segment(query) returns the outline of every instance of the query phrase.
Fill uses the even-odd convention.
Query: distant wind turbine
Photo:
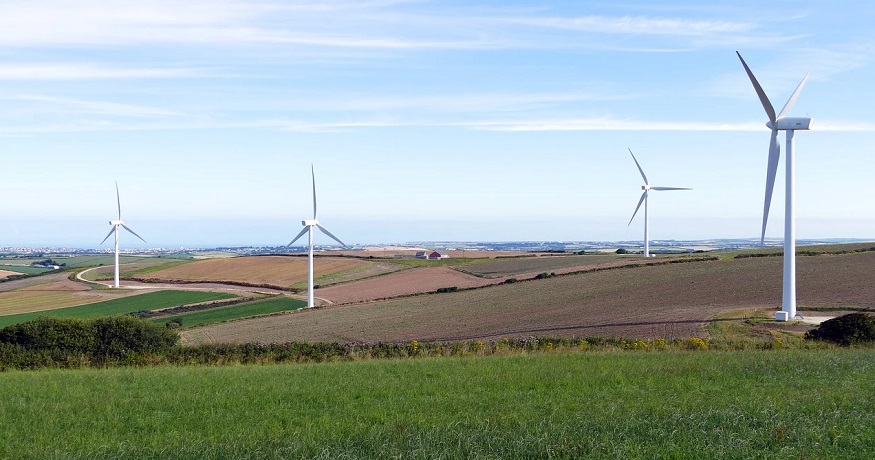
[[[313,188],[313,219],[302,221],[303,229],[288,245],[289,247],[306,233],[309,233],[308,267],[308,289],[307,293],[308,297],[307,304],[308,308],[314,308],[314,264],[313,260],[314,256],[314,227],[317,228],[325,234],[345,247],[347,246],[317,221],[317,214],[315,176],[313,167],[311,164],[311,173]]]
[[[691,190],[691,188],[663,187],[650,186],[647,178],[640,165],[631,150],[630,148],[629,151],[644,181],[644,185],[641,187],[643,192],[634,213],[627,226],[630,226],[643,202],[645,207],[644,216],[644,257],[650,257],[649,246],[648,209],[648,198],[650,190],[658,191],[675,190]]]
[[[778,131],[782,130],[786,131],[786,144],[787,148],[786,171],[784,249],[782,311],[776,313],[776,319],[780,321],[788,321],[796,318],[795,233],[795,183],[794,134],[796,130],[810,130],[813,119],[805,117],[787,117],[798,97],[808,77],[807,73],[786,103],[781,112],[777,115],[765,92],[740,54],[736,52],[770,120],[765,124],[771,131],[761,238],[761,244],[764,244],[764,238],[780,154],[780,145],[778,139]]]
[[[114,267],[114,288],[119,288],[119,227],[123,228],[144,242],[147,242],[131,229],[124,224],[121,218],[121,212],[119,192],[117,182],[116,183],[118,209],[118,220],[108,221],[112,228],[101,243],[101,246],[114,232],[115,236]]]

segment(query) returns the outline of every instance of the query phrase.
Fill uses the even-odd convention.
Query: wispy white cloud
[[[608,117],[592,118],[541,120],[500,121],[478,121],[454,124],[474,129],[493,131],[637,131],[761,131],[765,129],[761,123],[720,123],[673,121],[657,121],[626,119]]]
[[[0,124],[0,136],[25,136],[45,133],[68,132],[167,131],[190,130],[239,129],[271,130],[306,133],[331,133],[373,128],[382,129],[418,127],[423,128],[454,128],[484,131],[511,132],[628,131],[721,132],[767,132],[765,126],[760,122],[732,123],[624,119],[611,117],[503,121],[493,120],[473,120],[460,122],[419,120],[368,120],[328,121],[320,122],[304,120],[278,118],[241,121],[229,121],[198,119],[194,117],[183,118],[175,120],[140,121],[126,122],[115,119],[79,120],[22,126]],[[855,122],[828,121],[815,123],[813,130],[829,132],[875,132],[875,122]]]
[[[615,17],[601,16],[583,16],[579,17],[543,17],[513,18],[503,19],[505,23],[594,33],[613,34],[670,35],[675,36],[695,36],[734,33],[747,33],[756,29],[756,25],[749,22],[739,22],[704,20],[626,16]]]
[[[555,107],[560,105],[593,101],[617,101],[630,100],[641,96],[631,93],[621,94],[602,89],[592,91],[545,93],[497,93],[481,92],[469,94],[442,95],[424,96],[415,94],[395,97],[336,97],[331,100],[320,99],[316,101],[308,102],[296,101],[295,108],[299,110],[332,111],[390,111],[415,109],[421,112],[474,113],[519,111]]]
[[[10,102],[23,102],[28,103],[26,110],[32,112],[90,115],[152,118],[157,117],[175,117],[183,115],[181,112],[162,108],[111,102],[83,100],[79,99],[38,95],[17,95],[6,97],[0,95],[0,100],[6,100],[8,107]]]
[[[705,43],[726,46],[727,40],[750,40],[756,43],[767,43],[788,38],[763,32],[761,24],[755,22],[677,17],[586,15],[555,16],[548,8],[535,9],[504,5],[487,8],[475,5],[456,5],[448,8],[426,2],[377,2],[332,1],[312,2],[254,0],[141,0],[134,2],[106,2],[94,0],[9,0],[0,4],[0,45],[11,47],[56,47],[99,46],[112,47],[183,44],[193,46],[223,45],[233,47],[260,45],[282,45],[385,50],[438,49],[487,49],[549,47],[575,47],[638,51],[668,51]],[[591,39],[594,35],[643,36],[680,39],[671,43],[615,43]]]
[[[0,64],[0,80],[83,80],[106,79],[159,78],[173,78],[203,76],[204,72],[198,69],[188,68],[179,68],[115,67],[96,64],[82,63],[25,63],[23,64]]]

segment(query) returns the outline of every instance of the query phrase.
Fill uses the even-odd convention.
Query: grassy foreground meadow
[[[453,458],[862,458],[875,449],[875,362],[872,349],[832,349],[735,352],[579,352],[522,354],[484,357],[406,359],[261,366],[125,368],[121,369],[8,372],[0,374],[0,457],[11,458]]]

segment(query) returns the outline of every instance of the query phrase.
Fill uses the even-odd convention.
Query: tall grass
[[[0,457],[29,458],[627,458],[860,458],[875,450],[875,361],[870,349],[733,352],[574,353],[288,365],[19,372],[0,373]]]

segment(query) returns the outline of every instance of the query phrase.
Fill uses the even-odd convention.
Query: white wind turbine
[[[645,207],[644,216],[644,257],[650,257],[649,248],[648,207],[648,201],[649,191],[684,190],[691,190],[691,188],[663,187],[650,186],[647,178],[640,165],[631,150],[630,148],[629,151],[644,181],[644,185],[641,187],[643,192],[634,213],[627,226],[630,226],[643,202]]]
[[[314,265],[313,261],[314,253],[314,227],[319,229],[326,235],[333,239],[345,247],[347,246],[317,221],[316,214],[317,209],[316,202],[315,173],[311,164],[311,172],[313,188],[313,219],[301,221],[304,229],[287,245],[290,246],[302,236],[306,233],[309,233],[308,268],[308,276],[307,307],[314,308]]]
[[[123,228],[144,242],[146,241],[123,223],[121,216],[120,200],[117,182],[116,183],[118,209],[118,220],[108,221],[112,228],[101,243],[101,245],[108,239],[110,235],[115,234],[114,268],[114,288],[119,288],[119,227]]]
[[[813,119],[806,117],[786,117],[795,103],[808,77],[807,73],[786,103],[781,112],[777,115],[767,96],[740,54],[736,52],[769,118],[767,125],[771,130],[771,138],[769,152],[761,238],[761,245],[763,242],[780,154],[780,145],[778,139],[778,131],[782,130],[786,131],[786,171],[784,247],[782,311],[776,313],[776,319],[780,321],[793,320],[796,316],[796,286],[795,267],[796,263],[795,244],[795,173],[793,141],[795,130],[809,130]]]

